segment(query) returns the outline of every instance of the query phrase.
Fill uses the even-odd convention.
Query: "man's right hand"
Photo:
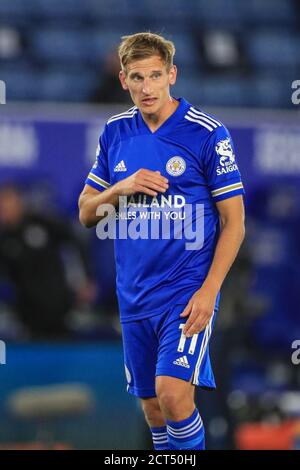
[[[80,211],[79,216],[80,222],[86,227],[93,227],[102,217],[97,216],[97,208],[102,204],[111,204],[117,207],[119,203],[119,196],[129,196],[138,193],[143,193],[152,196],[157,196],[159,192],[164,193],[169,187],[167,179],[161,175],[159,171],[153,171],[145,169],[140,169],[135,173],[121,181],[113,185],[101,192],[86,184],[79,198],[79,207]]]
[[[132,195],[136,193],[143,193],[152,196],[157,196],[159,192],[162,193],[166,192],[169,186],[168,183],[168,179],[162,176],[159,171],[154,171],[146,169],[141,169],[136,172],[127,178],[119,182],[114,185],[114,191],[120,196],[128,196]]]

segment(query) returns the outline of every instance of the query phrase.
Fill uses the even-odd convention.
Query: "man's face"
[[[127,65],[126,72],[121,71],[119,77],[124,90],[128,90],[135,105],[145,114],[154,114],[160,111],[170,98],[169,87],[176,83],[177,68],[173,65],[168,71],[166,66],[158,55],[151,56],[152,57],[132,62]]]

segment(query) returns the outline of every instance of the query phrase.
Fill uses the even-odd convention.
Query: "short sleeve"
[[[95,162],[88,175],[85,183],[91,186],[100,191],[107,189],[110,185],[110,179],[108,163],[107,138],[106,140],[105,129],[103,133],[100,137],[98,146],[96,152],[96,158]]]
[[[214,201],[217,202],[237,195],[244,194],[244,189],[236,158],[233,141],[226,127],[222,125],[217,128],[209,137],[203,149],[204,171],[211,194]]]

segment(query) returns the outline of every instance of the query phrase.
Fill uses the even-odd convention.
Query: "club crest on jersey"
[[[235,158],[229,137],[227,137],[227,138],[218,142],[215,148],[217,154],[219,155],[220,159],[220,166],[217,167],[217,174],[219,175],[228,173],[234,171],[238,169],[236,164],[235,162]]]
[[[182,157],[178,156],[173,156],[175,157],[170,158],[167,163],[166,166],[166,170],[170,175],[175,176],[179,176],[183,174],[186,168],[186,163],[184,159]]]

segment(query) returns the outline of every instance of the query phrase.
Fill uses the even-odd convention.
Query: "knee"
[[[168,382],[164,383],[162,380],[161,382],[157,383],[156,391],[161,410],[165,418],[168,419],[177,421],[178,420],[184,419],[190,415],[193,411],[195,406],[193,394],[191,394],[189,389],[181,387],[171,386]]]
[[[167,414],[170,414],[171,412],[176,413],[177,410],[182,407],[183,399],[185,397],[182,397],[180,392],[169,390],[163,387],[162,387],[158,390],[157,394],[160,406],[163,411],[167,412]]]
[[[147,399],[142,399],[141,402],[142,408],[146,419],[150,427],[156,427],[163,426],[165,423],[162,414],[160,406],[157,398],[151,398]]]

